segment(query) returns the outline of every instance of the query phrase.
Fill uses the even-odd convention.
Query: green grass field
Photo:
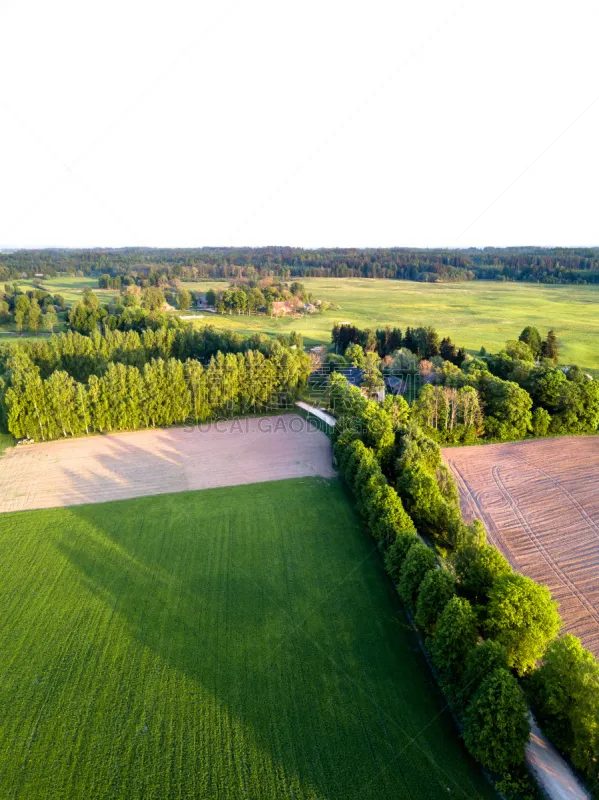
[[[250,799],[393,800],[397,798],[494,797],[492,791],[464,749],[370,540],[359,528],[341,484],[314,478],[45,511],[0,515],[0,591],[3,622],[0,628],[0,797],[12,800],[99,800]]]
[[[303,282],[316,298],[330,301],[341,307],[341,311],[332,311],[299,319],[281,320],[259,317],[218,316],[212,323],[221,327],[230,327],[245,333],[258,331],[281,332],[297,329],[304,335],[306,343],[312,345],[330,342],[330,332],[334,321],[348,321],[360,327],[406,326],[433,325],[443,335],[449,335],[458,344],[476,353],[483,344],[490,353],[499,350],[509,338],[517,338],[525,325],[536,325],[544,335],[551,326],[556,330],[561,347],[561,363],[576,363],[585,368],[599,370],[599,286],[546,285],[538,284],[486,282],[480,281],[452,284],[427,284],[404,281],[358,279],[307,279]],[[192,285],[199,291],[211,287],[226,287],[226,282],[199,282]]]
[[[204,319],[195,321],[194,325],[212,324],[222,328],[230,328],[245,334],[255,332],[276,333],[297,330],[304,334],[305,343],[311,346],[330,342],[330,331],[335,322],[349,321],[361,327],[434,325],[442,335],[450,335],[456,343],[475,353],[484,345],[490,353],[499,350],[509,338],[516,338],[526,325],[536,325],[544,334],[551,326],[557,331],[561,352],[561,363],[576,363],[599,374],[599,286],[556,285],[475,281],[455,284],[427,284],[405,281],[361,279],[304,279],[304,283],[315,296],[340,306],[340,310],[311,315],[298,319],[275,319],[264,316],[226,316],[206,314]],[[47,291],[63,294],[69,305],[78,300],[86,287],[98,292],[102,302],[107,302],[118,294],[114,290],[97,290],[97,278],[63,277],[43,282]],[[208,288],[227,288],[228,281],[186,282],[186,287],[194,291],[204,291]],[[1,333],[15,329],[13,325],[0,326],[0,341],[16,341],[17,337]],[[29,288],[33,285],[30,281],[21,281],[21,286]]]
[[[107,303],[120,294],[115,290],[99,290],[97,277],[77,277],[65,276],[42,281],[41,288],[52,294],[62,294],[68,307],[81,299],[84,289],[89,288],[98,294],[101,303]],[[12,343],[27,340],[37,340],[49,336],[48,332],[41,331],[34,335],[24,332],[21,336],[17,336],[14,322],[0,323],[0,343]],[[36,288],[32,280],[21,280],[17,282],[21,289],[25,291]],[[56,333],[67,330],[64,319],[65,314],[59,314],[59,325],[55,329]]]

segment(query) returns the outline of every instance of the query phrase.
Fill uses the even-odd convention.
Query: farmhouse
[[[360,368],[356,367],[348,367],[350,368],[345,368],[339,371],[341,375],[343,375],[350,384],[359,388],[360,388],[363,380],[364,372]]]
[[[407,388],[407,382],[399,377],[391,375],[392,376],[385,376],[384,379],[385,388],[388,393],[396,396],[398,395],[402,395],[406,392]]]

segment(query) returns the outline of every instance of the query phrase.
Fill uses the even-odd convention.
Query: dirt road
[[[309,476],[334,476],[330,442],[326,436],[297,415],[278,416],[225,421],[193,429],[180,428],[113,434],[56,441],[12,448],[0,460],[0,512],[83,504],[157,494]]]

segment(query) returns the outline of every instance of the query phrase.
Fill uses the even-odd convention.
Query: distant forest
[[[454,282],[480,279],[528,282],[594,284],[599,283],[599,248],[544,248],[532,247],[448,249],[389,248],[385,249],[326,248],[314,250],[286,247],[240,248],[207,247],[191,249],[170,248],[166,249],[140,248],[73,250],[67,249],[23,250],[0,253],[0,281],[13,280],[25,275],[32,277],[38,272],[50,277],[63,273],[88,275],[102,273],[114,276],[134,273],[165,274],[172,278],[196,280],[201,278],[274,277],[284,279],[299,277],[349,277],[403,279],[425,282]]]

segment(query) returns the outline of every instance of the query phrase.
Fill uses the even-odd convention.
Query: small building
[[[351,385],[361,388],[362,383],[364,374],[363,370],[357,367],[350,367],[339,370],[339,373],[344,376]]]
[[[387,392],[395,396],[402,395],[407,391],[407,382],[401,378],[392,375],[390,376],[385,376],[384,381],[385,387]]]

